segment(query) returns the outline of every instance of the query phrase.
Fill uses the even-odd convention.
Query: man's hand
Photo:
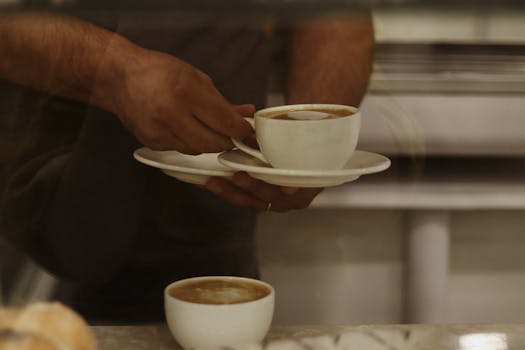
[[[295,209],[303,209],[309,206],[312,201],[322,190],[321,188],[296,188],[275,186],[253,178],[243,172],[235,173],[231,181],[216,177],[211,178],[206,185],[207,189],[226,200],[236,205],[258,211],[265,211],[269,210],[277,212],[286,212]]]
[[[125,72],[122,83],[115,91],[114,112],[145,146],[158,150],[174,149],[187,154],[197,154],[207,152],[217,152],[233,148],[230,137],[241,139],[251,134],[252,130],[248,123],[243,120],[243,116],[250,116],[256,111],[252,105],[233,106],[218,92],[209,76],[196,68],[172,56],[158,52],[142,50],[140,57],[135,57]]]
[[[219,93],[208,76],[194,67],[170,55],[141,48],[120,35],[75,18],[57,14],[45,14],[30,13],[0,16],[0,77],[50,93],[92,104],[114,113],[135,135],[142,143],[154,149],[172,149],[191,154],[222,151],[233,148],[229,137],[241,139],[251,134],[251,128],[241,116],[254,114],[254,106],[244,106],[237,110]]]

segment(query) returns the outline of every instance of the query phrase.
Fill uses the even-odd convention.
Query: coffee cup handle
[[[260,151],[253,148],[247,145],[241,141],[231,138],[233,139],[231,139],[234,145],[240,150],[252,156],[265,163],[269,164],[269,162],[268,162]],[[248,117],[244,118],[251,126],[255,131],[255,123],[253,118],[246,118]]]

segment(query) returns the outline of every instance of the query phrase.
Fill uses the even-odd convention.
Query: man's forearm
[[[137,47],[122,37],[116,34],[77,19],[51,14],[16,14],[0,17],[0,77],[15,82],[54,94],[94,104],[102,108],[112,111],[112,102],[109,94],[122,71],[125,60],[133,60],[132,53]]]
[[[357,106],[361,101],[366,91],[372,67],[374,39],[372,22],[370,16],[366,14],[333,19],[322,19],[304,22],[296,25],[292,33],[287,91],[287,103],[332,103],[345,104]]]

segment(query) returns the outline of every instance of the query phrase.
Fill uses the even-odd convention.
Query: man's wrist
[[[118,34],[114,34],[109,43],[102,57],[90,98],[90,103],[115,114],[118,114],[119,108],[118,97],[120,92],[126,88],[126,82],[128,78],[129,72],[134,70],[133,67],[136,67],[141,59],[148,50],[141,48]]]

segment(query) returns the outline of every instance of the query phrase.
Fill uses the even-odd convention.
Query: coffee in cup
[[[219,305],[244,303],[257,300],[263,298],[272,292],[266,285],[247,280],[226,278],[211,278],[209,279],[199,279],[191,280],[175,285],[168,289],[169,296],[181,300],[193,303]]]
[[[279,119],[288,120],[310,120],[331,119],[343,117],[348,116],[354,114],[354,112],[348,110],[348,108],[335,109],[321,108],[314,108],[310,109],[301,109],[279,110],[275,112],[262,115],[267,118]]]
[[[274,302],[274,290],[269,284],[255,279],[227,276],[211,276],[191,278],[175,282],[166,287],[164,294],[165,298],[165,311],[168,325],[173,335],[183,348],[207,348],[232,347],[259,343],[267,333],[273,316]]]
[[[343,105],[323,104],[303,104],[301,105],[288,105],[268,108],[257,111],[253,118],[245,118],[254,128],[256,137],[260,150],[250,147],[238,140],[232,140],[236,147],[242,151],[276,168],[295,170],[338,170],[344,167],[352,155],[357,145],[360,127],[360,114],[357,108]]]

